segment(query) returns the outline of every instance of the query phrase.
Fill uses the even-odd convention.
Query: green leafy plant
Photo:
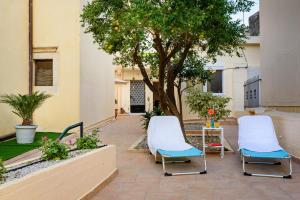
[[[43,93],[37,92],[32,93],[34,94],[29,94],[23,95],[19,94],[15,95],[14,94],[10,95],[4,95],[0,97],[0,103],[4,103],[9,105],[13,108],[12,112],[21,118],[22,118],[22,125],[26,126],[27,125],[32,125],[33,121],[33,115],[34,111],[42,105],[45,100],[51,96],[51,95]]]
[[[66,159],[68,156],[68,146],[65,144],[61,143],[57,140],[48,139],[46,136],[44,139],[43,137],[42,143],[41,150],[43,154],[43,158],[46,160],[59,160]]]
[[[96,129],[97,130],[94,130],[92,134],[83,136],[82,138],[77,139],[76,143],[77,147],[77,149],[94,149],[98,147],[97,145],[100,141],[101,142],[99,138],[97,137],[97,133],[100,132]]]
[[[164,113],[159,106],[157,107],[153,107],[155,108],[151,111],[147,111],[143,117],[142,122],[143,120],[143,126],[146,131],[148,128],[151,117],[156,116],[161,116],[165,115]]]
[[[3,181],[4,179],[4,175],[3,177],[4,173],[6,173],[6,168],[4,166],[2,159],[0,159],[0,181]]]
[[[226,108],[231,98],[222,96],[215,95],[211,93],[207,92],[203,92],[199,91],[199,89],[192,88],[188,90],[188,94],[186,100],[187,104],[188,104],[191,111],[191,112],[196,113],[202,118],[207,119],[210,117],[208,111],[210,109],[214,109],[215,113],[214,112],[214,117],[217,121],[225,118],[229,116],[231,111],[230,110]]]

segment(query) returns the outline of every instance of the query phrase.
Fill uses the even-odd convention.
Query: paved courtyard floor
[[[101,136],[104,143],[113,144],[117,145],[117,157],[119,172],[118,176],[109,184],[93,197],[93,199],[106,200],[200,200],[205,199],[209,200],[234,199],[244,199],[253,200],[268,199],[272,200],[281,199],[279,200],[292,199],[296,200],[300,199],[300,165],[293,163],[294,170],[293,179],[288,179],[257,177],[246,177],[242,175],[242,170],[238,153],[227,153],[222,160],[218,155],[208,154],[207,159],[208,173],[204,175],[193,175],[166,177],[162,175],[162,166],[159,164],[155,164],[153,156],[149,155],[148,153],[134,152],[128,150],[131,145],[144,133],[139,116],[122,116],[105,127],[101,128]],[[225,126],[225,137],[235,150],[237,147],[237,126],[233,125]],[[193,158],[191,164],[174,164],[166,166],[172,170],[187,170],[196,169],[203,166],[201,161]],[[283,171],[286,166],[266,166],[250,165],[249,170],[254,169],[258,172],[263,172],[270,173]]]

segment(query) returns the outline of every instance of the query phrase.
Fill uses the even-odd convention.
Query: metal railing
[[[67,134],[69,130],[79,127],[80,127],[80,138],[84,137],[83,136],[83,122],[79,122],[79,123],[74,124],[66,128],[60,135],[58,139],[60,140]]]

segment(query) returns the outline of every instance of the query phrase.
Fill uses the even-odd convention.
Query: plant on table
[[[199,117],[206,120],[212,119],[212,121],[217,121],[217,122],[222,119],[224,119],[229,116],[231,111],[227,109],[228,103],[229,103],[231,98],[212,94],[213,93],[206,92],[202,92],[198,89],[194,88],[192,88],[188,90],[187,99],[186,101],[190,108],[191,112],[198,114]]]
[[[77,147],[77,149],[94,149],[98,147],[98,143],[102,142],[101,141],[98,137],[98,134],[96,134],[100,131],[98,129],[94,129],[92,134],[83,136],[82,138],[77,139],[76,143]]]
[[[4,166],[2,159],[0,159],[0,182],[3,181],[4,177],[4,175],[3,177],[4,173],[6,173],[6,168]]]
[[[33,115],[36,109],[40,107],[44,102],[44,101],[50,97],[50,95],[48,94],[37,92],[32,93],[34,94],[29,94],[23,95],[19,94],[15,95],[16,94],[8,95],[4,95],[0,97],[0,103],[3,103],[7,104],[12,107],[13,111],[12,112],[21,118],[22,118],[22,124],[16,126],[16,132],[17,142],[20,143],[32,143],[34,139],[37,126],[33,124]]]
[[[66,159],[68,156],[68,146],[65,144],[60,142],[59,140],[55,140],[44,137],[42,140],[42,145],[40,149],[41,149],[43,156],[44,159],[47,160],[59,160]]]

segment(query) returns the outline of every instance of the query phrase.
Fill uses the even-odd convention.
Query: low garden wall
[[[116,159],[116,148],[113,144],[105,147],[92,151],[80,156],[70,159],[58,164],[42,170],[35,172],[17,180],[9,182],[0,186],[0,194],[1,200],[7,200],[14,199],[14,200],[23,199],[38,200],[62,199],[66,200],[71,199],[86,199],[102,187],[117,174]]]

